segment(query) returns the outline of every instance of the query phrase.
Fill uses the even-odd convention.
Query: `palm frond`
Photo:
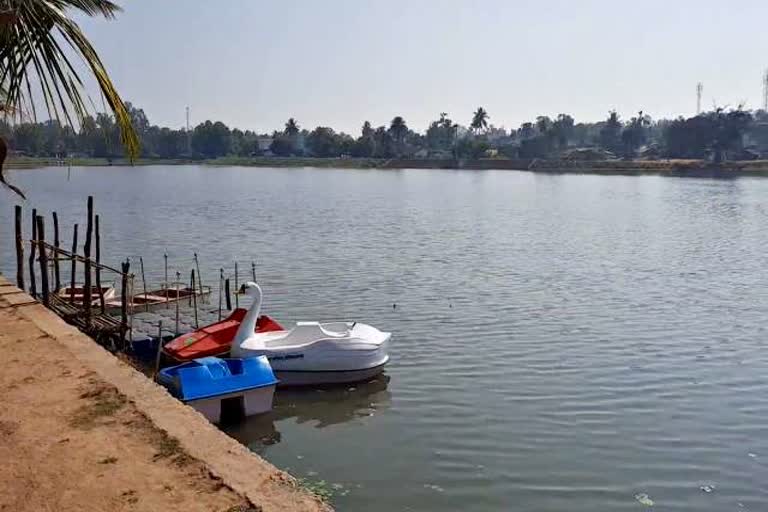
[[[82,80],[69,55],[73,53],[81,58],[95,79],[106,102],[114,114],[121,133],[121,141],[131,159],[137,157],[139,150],[139,139],[132,126],[130,116],[123,102],[98,54],[76,23],[66,15],[65,9],[77,9],[88,15],[112,18],[121,8],[109,0],[6,0],[6,5],[14,15],[12,22],[0,25],[0,83],[5,87],[4,104],[7,109],[22,111],[28,110],[36,117],[36,109],[33,82],[37,85],[49,116],[74,127],[75,121],[79,123],[88,112],[84,98],[87,97]]]

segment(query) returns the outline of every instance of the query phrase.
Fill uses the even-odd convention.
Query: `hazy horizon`
[[[474,3],[430,0],[412,4],[401,1],[367,3],[339,0],[317,3],[297,0],[271,4],[236,1],[219,3],[185,0],[119,2],[125,10],[113,21],[77,18],[105,63],[124,99],[145,110],[151,123],[173,127],[184,126],[185,106],[190,105],[192,126],[209,119],[222,121],[230,127],[265,132],[281,128],[288,117],[295,117],[305,129],[321,125],[356,134],[365,119],[378,126],[401,114],[411,128],[422,132],[442,111],[461,124],[468,125],[473,110],[482,105],[489,112],[492,125],[514,128],[541,115],[571,114],[578,122],[603,120],[613,108],[624,118],[642,109],[656,119],[695,114],[697,81],[704,84],[702,106],[743,104],[752,110],[761,106],[761,78],[768,61],[752,56],[768,46],[768,33],[762,29],[765,5],[756,1],[738,2],[738,8],[715,1],[646,2],[642,5],[592,0],[576,3],[557,1],[545,5],[489,0]]]

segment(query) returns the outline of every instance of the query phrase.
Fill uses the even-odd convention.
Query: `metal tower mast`
[[[698,116],[701,112],[701,102],[703,90],[703,83],[699,82],[696,87],[697,98],[696,109],[696,113]]]
[[[187,148],[187,152],[191,154],[191,144],[190,121],[190,107],[186,106],[185,110],[186,116],[186,128]]]
[[[763,77],[763,102],[762,107],[764,111],[768,111],[768,70],[767,68]]]

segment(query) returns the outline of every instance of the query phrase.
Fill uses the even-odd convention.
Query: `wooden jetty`
[[[125,263],[120,271],[100,262],[100,235],[98,214],[95,220],[95,233],[94,228],[93,197],[88,197],[88,217],[83,255],[78,254],[78,225],[74,224],[72,251],[61,249],[58,216],[53,212],[53,245],[46,240],[45,219],[33,209],[32,237],[29,241],[29,293],[66,321],[105,345],[124,347],[130,328],[129,318],[132,313],[127,303],[119,318],[107,314],[106,303],[109,287],[101,284],[102,273],[111,273],[121,280],[124,293],[132,289],[134,277],[129,271],[129,264]],[[24,240],[22,229],[23,210],[21,206],[15,206],[15,232],[17,259],[17,286],[24,290]],[[66,287],[62,287],[61,262],[71,262],[70,281]],[[76,279],[79,266],[83,269],[83,284],[78,285]],[[90,257],[95,234],[95,259]],[[96,282],[91,281],[95,272]],[[40,287],[38,291],[38,276]]]
[[[24,289],[28,276],[29,294],[62,318],[110,349],[130,352],[137,335],[145,338],[148,331],[146,317],[136,321],[140,324],[134,334],[134,320],[138,314],[163,311],[166,325],[175,327],[158,337],[167,337],[169,331],[174,337],[199,327],[201,318],[204,326],[212,316],[199,303],[211,295],[211,288],[201,283],[199,259],[196,252],[189,284],[180,282],[180,273],[176,271],[176,282],[168,282],[167,254],[165,258],[165,282],[157,288],[148,288],[144,272],[144,259],[139,257],[142,291],[137,293],[134,286],[135,278],[128,258],[117,269],[101,262],[101,227],[100,216],[94,213],[94,200],[89,195],[87,203],[87,219],[85,232],[80,231],[78,223],[73,225],[71,251],[62,248],[58,215],[53,211],[53,244],[46,240],[46,221],[36,210],[32,210],[31,239],[25,241],[22,228],[24,218],[21,206],[15,206],[15,236],[17,271],[16,280],[19,288]],[[231,308],[229,282],[227,278],[226,307]],[[69,276],[62,275],[61,265],[69,265]],[[80,235],[84,238],[82,253],[78,253]],[[220,296],[218,316],[221,317],[223,304]],[[184,314],[180,308],[182,303],[188,306]],[[29,251],[25,258],[25,247],[28,243]],[[30,268],[25,268],[25,259]]]

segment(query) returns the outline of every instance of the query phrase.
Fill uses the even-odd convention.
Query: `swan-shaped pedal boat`
[[[238,329],[232,344],[231,355],[236,358],[243,358],[266,355],[281,385],[286,386],[346,383],[368,380],[380,373],[389,360],[388,347],[391,333],[383,332],[369,325],[356,322],[298,322],[293,329],[258,333],[254,331],[261,309],[263,295],[260,286],[254,282],[247,282],[239,289],[242,293],[253,298],[253,303]]]

